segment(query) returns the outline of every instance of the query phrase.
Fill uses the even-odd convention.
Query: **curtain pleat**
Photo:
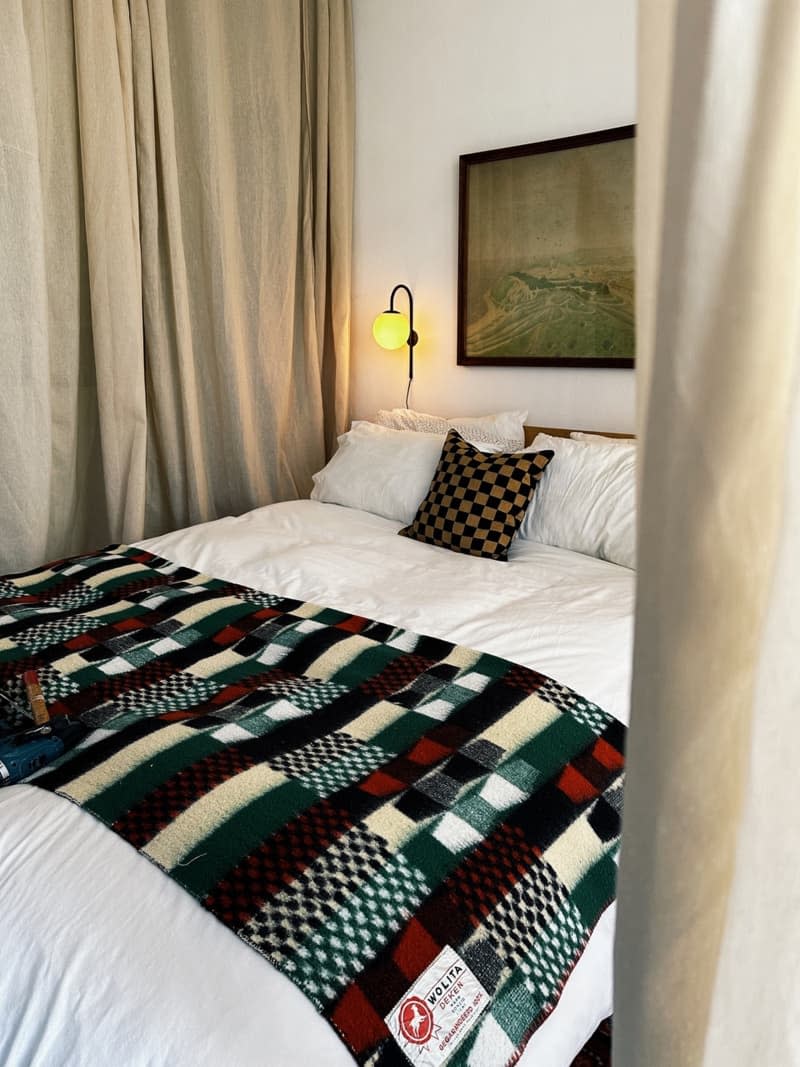
[[[636,637],[616,947],[615,1067],[800,1063],[800,828],[793,797],[794,755],[800,748],[800,666],[797,612],[800,491],[800,282],[800,8],[787,0],[742,4],[716,0],[640,0],[640,139],[637,181],[639,425],[643,446]]]
[[[27,26],[21,5],[0,6],[0,38],[4,57],[0,65],[0,100],[15,92],[15,108],[0,107],[0,232],[4,254],[0,259],[3,312],[0,316],[0,339],[3,356],[3,382],[0,394],[0,511],[3,535],[0,539],[0,563],[4,571],[44,557],[48,542],[52,422],[48,349],[49,327],[42,177],[38,163],[39,127],[33,74],[36,28]]]
[[[127,0],[99,3],[94,0],[73,0],[79,135],[93,359],[98,409],[100,453],[109,530],[122,541],[132,541],[143,536],[145,511],[146,414],[138,204],[134,134],[130,25]]]
[[[315,251],[315,261],[324,267],[326,284],[319,298],[324,300],[319,329],[322,345],[322,364],[320,370],[322,388],[326,459],[335,452],[337,436],[345,430],[349,418],[351,273],[354,181],[354,153],[346,148],[355,142],[354,64],[350,6],[342,9],[338,3],[314,4],[312,0],[305,0],[316,11],[318,22],[318,36],[324,37],[329,57],[324,73],[315,67],[320,95],[328,118],[325,142],[321,145],[316,165],[316,174],[325,174],[327,183],[325,202],[329,205]]]

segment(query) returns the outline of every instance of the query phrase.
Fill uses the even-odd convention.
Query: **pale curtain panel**
[[[152,533],[307,493],[347,415],[350,265],[352,214],[353,77],[350,6],[342,0],[219,3],[131,0],[149,418],[148,531]]]
[[[5,0],[0,7],[0,365],[0,572],[24,568],[52,558],[305,494],[347,420],[354,121],[352,26],[350,0],[46,0]]]
[[[800,826],[796,806],[796,757],[800,744],[800,281],[800,4],[785,0],[640,0],[640,155],[637,175],[640,397],[640,430],[643,440],[637,623],[616,958],[615,1067],[673,1067],[800,1064]]]
[[[66,0],[37,4],[8,0],[0,6],[0,230],[0,373],[0,571],[19,569],[96,544],[143,534],[144,510],[145,405],[135,186],[132,176],[130,77],[119,65],[111,7],[88,0],[72,5]]]

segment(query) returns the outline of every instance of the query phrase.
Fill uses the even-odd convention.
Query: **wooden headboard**
[[[531,444],[538,433],[544,433],[552,436],[567,437],[573,432],[579,432],[572,428],[549,427],[537,426],[530,426],[526,425],[524,428],[525,432],[525,445]],[[603,436],[625,439],[632,439],[634,435],[626,433],[622,433],[606,431],[585,430],[580,432],[599,434]]]

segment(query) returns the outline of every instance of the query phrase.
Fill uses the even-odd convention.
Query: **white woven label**
[[[440,1067],[458,1047],[477,1022],[481,1013],[490,1002],[490,997],[469,968],[451,946],[446,946],[384,1019],[389,1030],[408,1059],[416,1067]]]

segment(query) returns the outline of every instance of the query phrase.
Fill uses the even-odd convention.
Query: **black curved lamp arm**
[[[394,305],[395,295],[399,290],[404,290],[407,295],[409,304],[409,335],[408,339],[409,353],[409,381],[413,380],[413,348],[416,344],[418,340],[418,336],[414,328],[414,305],[412,292],[409,287],[402,283],[398,283],[393,289],[390,296],[389,312],[395,311]]]

